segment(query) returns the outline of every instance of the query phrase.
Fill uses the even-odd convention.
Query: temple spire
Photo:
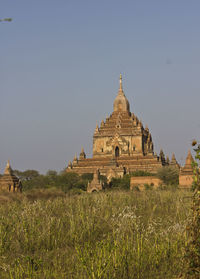
[[[10,160],[7,160],[7,164],[6,167],[9,168],[10,168]]]
[[[122,84],[122,74],[120,72],[119,84],[120,82],[119,87],[119,91],[123,91]]]
[[[8,159],[4,173],[5,174],[10,174],[12,171],[10,164],[10,162]]]
[[[122,82],[122,74],[120,74],[119,82],[120,84],[119,83],[119,88],[117,96],[115,99],[113,107],[114,109],[114,113],[115,111],[120,112],[128,112],[130,115],[130,110],[129,103],[123,91]]]

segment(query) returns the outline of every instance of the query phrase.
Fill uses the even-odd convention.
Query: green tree
[[[93,178],[93,173],[85,173],[81,175],[81,177],[84,181],[85,180],[91,181]]]
[[[123,189],[130,189],[130,175],[127,174],[125,175],[121,178],[112,178],[110,184],[111,187]]]
[[[48,170],[46,174],[48,176],[52,177],[56,177],[57,175],[57,171],[53,170]]]
[[[14,170],[14,174],[19,177],[22,181],[25,180],[30,180],[39,176],[40,175],[38,171],[36,170],[26,170],[24,171]]]
[[[179,172],[177,168],[169,166],[167,166],[160,168],[157,172],[157,177],[161,179],[166,185],[178,185],[179,176]]]
[[[193,188],[194,192],[193,196],[192,217],[188,225],[188,231],[189,243],[186,250],[186,258],[188,262],[188,268],[186,276],[186,278],[199,279],[200,277],[200,174],[199,170],[200,160],[200,145],[197,145],[197,141],[193,141],[193,146],[195,146],[194,150],[196,153],[195,157],[195,161],[193,163],[193,169],[194,177]]]
[[[36,170],[27,170],[23,172],[23,175],[26,180],[30,180],[39,176],[40,176],[39,172]]]
[[[137,177],[140,176],[152,176],[156,175],[149,172],[140,170],[137,171],[133,172],[131,172],[131,176]]]

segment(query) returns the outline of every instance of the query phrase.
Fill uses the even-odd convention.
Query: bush
[[[192,217],[188,225],[188,234],[189,240],[188,245],[186,249],[186,257],[188,265],[188,269],[187,271],[186,278],[188,278],[195,279],[200,278],[200,175],[199,171],[200,153],[200,145],[197,145],[199,146],[195,149],[196,154],[195,158],[196,160],[193,164],[194,179],[193,186],[194,192],[193,196]],[[194,146],[198,143],[195,143]]]
[[[123,178],[112,178],[110,184],[111,187],[123,189],[130,189],[130,175],[124,175]]]
[[[137,177],[140,176],[155,176],[155,174],[151,173],[146,171],[138,170],[139,171],[131,172],[131,176]]]
[[[83,180],[91,181],[93,178],[93,173],[84,173],[86,174],[82,174],[81,177]]]
[[[168,185],[178,185],[179,177],[179,173],[178,169],[170,166],[166,166],[161,168],[157,171],[157,177],[161,179],[163,182],[164,183]]]
[[[86,190],[87,188],[88,180],[89,180],[87,176],[79,176],[78,174],[74,173],[67,173],[62,172],[61,174],[57,174],[56,172],[51,170],[52,171],[48,171],[46,175],[40,175],[30,180],[24,180],[23,183],[23,190],[25,191],[33,189],[40,189],[55,188],[60,189],[64,192],[66,193],[67,192],[73,188],[81,189],[82,190]]]
[[[145,190],[152,190],[154,185],[153,183],[149,184],[146,183],[144,184]]]

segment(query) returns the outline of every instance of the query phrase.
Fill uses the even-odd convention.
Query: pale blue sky
[[[12,167],[19,170],[36,169],[43,173],[50,169],[62,170],[75,154],[79,155],[82,145],[89,157],[92,152],[92,137],[96,124],[112,112],[113,102],[118,90],[118,79],[121,71],[123,78],[123,85],[125,93],[130,103],[131,109],[151,131],[156,153],[162,148],[169,157],[174,152],[179,162],[183,163],[193,138],[200,139],[200,118],[199,114],[200,94],[200,0],[141,0],[135,1],[101,0],[16,0],[0,0],[0,18],[13,17],[13,22],[0,22],[0,171],[3,171],[7,159],[11,160]]]

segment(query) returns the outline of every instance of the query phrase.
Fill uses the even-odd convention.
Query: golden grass
[[[178,277],[184,270],[184,263],[183,258],[185,245],[187,245],[187,237],[185,231],[191,205],[191,200],[183,197],[190,195],[186,191],[150,191],[142,192],[116,191],[68,196],[54,189],[37,193],[28,193],[20,195],[0,195],[1,204],[0,209],[0,278],[11,278],[15,279],[30,278],[111,278],[136,278],[140,279],[157,278],[165,279]]]

